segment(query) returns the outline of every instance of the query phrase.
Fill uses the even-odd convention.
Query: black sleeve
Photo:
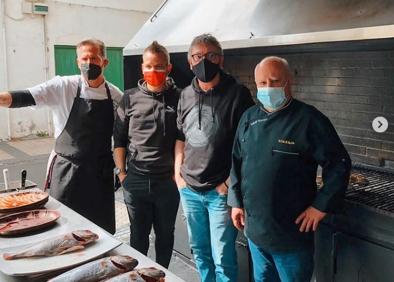
[[[242,176],[241,172],[242,162],[241,146],[240,141],[241,135],[244,131],[244,124],[245,120],[244,115],[239,122],[234,141],[232,153],[232,166],[230,174],[230,186],[228,190],[228,195],[227,204],[232,207],[243,208],[243,203],[241,191],[241,184]]]
[[[127,147],[128,140],[129,120],[128,112],[130,101],[130,95],[126,91],[116,110],[116,115],[114,125],[113,135],[114,141],[114,148],[120,147],[125,148]]]
[[[246,110],[255,104],[253,100],[250,92],[248,88],[242,85],[241,91],[238,102],[236,105],[236,109],[234,113],[234,121],[237,126],[239,122],[239,121]]]
[[[318,192],[312,206],[323,212],[333,212],[341,206],[348,184],[351,167],[351,160],[335,129],[327,117],[320,113],[317,114],[313,120],[310,130],[311,149],[314,158],[322,168],[323,187]]]
[[[16,91],[10,91],[9,94],[10,92],[12,98],[12,102],[10,106],[10,108],[18,108],[32,106],[36,105],[35,101],[32,95],[29,90],[20,90]]]

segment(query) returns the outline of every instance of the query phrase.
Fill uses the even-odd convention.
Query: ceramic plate
[[[53,210],[38,209],[38,210],[27,211],[11,214],[0,218],[0,235],[5,236],[19,235],[44,228],[56,223],[55,222],[60,216],[60,212]]]
[[[114,238],[108,233],[98,227],[89,229],[98,235],[99,239],[82,250],[52,257],[42,257],[26,258],[11,260],[5,260],[3,257],[3,253],[8,252],[14,252],[26,249],[32,245],[31,243],[26,245],[10,248],[4,248],[0,249],[0,271],[7,275],[16,276],[27,276],[45,273],[78,265],[82,263],[93,259],[121,245],[121,242]]]
[[[21,211],[34,209],[38,208],[42,206],[47,202],[49,197],[48,193],[41,191],[18,191],[16,192],[0,194],[0,213],[4,213],[17,212]]]

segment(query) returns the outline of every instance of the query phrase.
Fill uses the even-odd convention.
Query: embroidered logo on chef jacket
[[[263,119],[259,119],[254,121],[250,123],[250,126],[253,126],[259,123],[267,121],[267,118]]]
[[[295,145],[295,141],[282,139],[278,139],[278,143],[290,145]]]
[[[203,105],[201,109],[201,127],[199,127],[199,109],[197,104],[187,115],[185,119],[185,125],[184,132],[188,142],[191,146],[196,147],[202,147],[206,146],[213,141],[219,125],[216,115],[213,115],[211,107]]]

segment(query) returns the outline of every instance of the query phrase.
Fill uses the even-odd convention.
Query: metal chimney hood
[[[195,36],[207,32],[212,33],[222,44],[224,49],[230,49],[256,47],[344,41],[390,38],[394,38],[394,0],[213,0],[166,0],[131,40],[123,50],[125,56],[142,54],[143,49],[154,40],[167,47],[170,52],[186,52],[190,43]]]

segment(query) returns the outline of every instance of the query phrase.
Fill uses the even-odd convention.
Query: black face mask
[[[220,68],[219,64],[212,63],[212,62],[205,58],[198,63],[198,64],[193,66],[192,69],[193,72],[200,81],[204,82],[208,82],[212,80],[217,74],[219,72]]]
[[[84,63],[82,64],[81,65],[81,71],[85,78],[87,78],[87,80],[94,80],[98,78],[102,72],[102,68],[98,65],[90,63],[91,64]]]

